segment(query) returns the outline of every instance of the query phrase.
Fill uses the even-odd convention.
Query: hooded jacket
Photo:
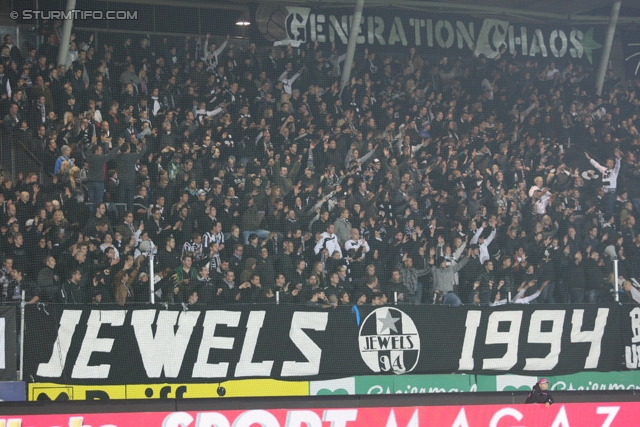
[[[543,391],[540,387],[538,382],[533,387],[527,398],[525,403],[549,403],[551,404],[555,402],[552,396],[549,391]]]

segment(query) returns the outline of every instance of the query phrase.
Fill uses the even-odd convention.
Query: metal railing
[[[117,218],[122,218],[127,208],[127,203],[107,202],[103,202],[106,206],[108,211],[109,210],[113,207],[117,213]],[[93,202],[84,202],[82,203],[90,208],[94,207],[97,204]]]
[[[44,170],[42,162],[44,147],[42,147],[41,153],[36,153],[20,138],[15,135],[2,131],[0,133],[0,170],[10,170],[11,179],[15,182],[18,173],[22,172],[25,175],[31,172],[35,172],[39,174],[40,184],[44,184]]]

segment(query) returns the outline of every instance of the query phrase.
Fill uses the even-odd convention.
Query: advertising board
[[[311,381],[309,385],[310,395],[317,396],[340,395],[411,394],[438,393],[485,392],[498,392],[529,391],[534,384],[542,377],[518,375],[500,375],[494,376],[478,375],[450,374],[448,375],[413,375],[391,376],[364,376],[322,381]],[[628,372],[586,372],[566,375],[545,377],[550,381],[550,390],[556,391],[575,391],[640,390],[640,372],[636,371]]]
[[[542,405],[479,405],[415,407],[335,408],[257,410],[232,410],[197,412],[144,412],[59,415],[22,415],[0,416],[0,425],[4,427],[47,427],[58,426],[81,427],[123,427],[127,426],[164,427],[249,427],[257,425],[263,427],[365,427],[377,426],[398,427],[416,427],[430,425],[442,427],[467,427],[521,425],[544,427],[562,426],[601,427],[625,427],[637,425],[640,403],[634,402],[619,403],[590,403],[560,404],[549,407]]]
[[[28,401],[87,400],[142,399],[177,399],[200,398],[218,398],[217,389],[220,383],[166,384],[97,385],[93,386],[85,385],[67,385],[51,383],[29,383],[28,388]],[[283,381],[267,379],[258,379],[256,380],[238,380],[221,383],[225,388],[225,398],[234,397],[298,396],[309,396],[309,383],[304,381]]]

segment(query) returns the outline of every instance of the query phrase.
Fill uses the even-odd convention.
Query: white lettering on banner
[[[407,46],[408,42],[406,38],[402,22],[399,17],[395,17],[390,32],[388,44],[393,45],[399,41],[403,46]]]
[[[636,343],[640,342],[640,308],[636,306],[629,314],[631,321],[632,339],[632,343]]]
[[[184,312],[174,311],[136,310],[132,314],[131,322],[146,373],[149,378],[160,378],[164,372],[165,376],[171,378],[178,377],[186,350],[200,313],[191,311]],[[157,314],[155,336],[151,329]]]
[[[592,391],[605,390],[640,390],[640,386],[635,384],[613,383],[603,383],[593,382],[589,381],[587,385],[578,385],[576,388],[570,380],[568,386],[565,381],[555,381],[551,388],[552,391],[556,390],[559,391],[575,391],[594,390]],[[530,388],[530,382],[527,386],[527,389]],[[537,380],[537,376],[533,378]]]
[[[474,370],[474,365],[473,352],[478,328],[481,320],[482,312],[473,310],[475,311],[468,311],[465,326],[465,333],[461,355],[459,362],[459,370]]]
[[[322,335],[324,343],[326,334],[312,334],[305,330],[325,332],[329,321],[329,312],[293,312],[290,317],[289,338],[298,351],[292,356],[280,358],[260,350],[260,337],[268,311],[175,311],[131,310],[131,328],[125,330],[135,338],[147,378],[177,378],[190,373],[183,372],[186,352],[190,345],[199,345],[195,363],[188,367],[192,378],[232,378],[278,376],[282,378],[312,377],[320,374],[323,349],[311,337]],[[484,320],[480,310],[468,310],[458,370],[508,371],[516,365],[525,372],[547,372],[558,368],[563,343],[586,353],[587,347],[579,343],[589,344],[589,350],[584,362],[584,369],[596,369],[599,365],[602,342],[609,312],[609,308],[599,308],[595,316],[593,330],[583,330],[584,309],[572,309],[570,341],[563,329],[569,313],[565,310],[517,310],[489,312]],[[90,311],[86,314],[86,332],[75,334],[84,312],[77,310],[64,310],[61,316],[58,332],[49,361],[37,365],[37,376],[45,378],[62,378],[74,337],[74,352],[78,351],[77,359],[67,362],[74,367],[69,378],[80,379],[108,379],[114,362],[91,366],[93,353],[111,353],[116,339],[101,336],[119,336],[113,328],[125,326],[128,310]],[[386,307],[372,311],[362,322],[358,335],[359,350],[364,363],[374,372],[408,373],[419,365],[420,336],[410,316],[396,308]],[[631,344],[625,348],[626,365],[630,369],[640,368],[640,344]],[[640,343],[640,307],[631,313],[632,336]],[[500,349],[498,357],[481,359],[488,348]],[[196,334],[200,342],[194,342],[194,331],[202,315],[202,337]],[[475,365],[474,353],[476,341],[481,348],[477,355],[479,365]],[[529,348],[547,349],[547,353],[540,350],[531,358]],[[478,337],[478,328],[486,323],[486,330]],[[237,330],[245,315],[247,325]],[[231,336],[226,328],[236,328]],[[582,361],[574,361],[581,368]]]
[[[365,37],[362,32],[362,24],[363,20],[361,18],[360,23],[357,32],[356,43],[359,44],[364,44],[365,42]],[[350,29],[353,24],[353,16],[349,16],[349,27]]]
[[[419,417],[418,410],[416,409],[413,414],[406,426],[407,427],[419,427]],[[395,412],[393,409],[391,409],[388,420],[386,426],[387,427],[399,427],[396,419]]]
[[[609,407],[599,407],[596,409],[596,413],[602,415],[606,413],[607,417],[604,422],[603,421],[602,427],[610,427],[621,407],[617,406],[611,406]]]
[[[94,366],[88,366],[91,356],[93,352],[109,353],[115,340],[112,338],[98,338],[98,334],[102,325],[107,324],[114,326],[123,326],[127,311],[110,311],[92,310],[87,323],[87,328],[85,336],[82,342],[81,348],[72,372],[71,378],[108,378],[111,365],[105,364]]]
[[[293,411],[288,411],[285,424],[286,427],[322,427],[322,421],[319,415],[312,411],[308,410],[295,410]]]
[[[435,32],[436,40],[441,48],[449,48],[454,44],[455,34],[453,28],[450,22],[445,20],[446,21],[438,21],[435,28]],[[446,30],[446,39],[443,35],[443,29]]]
[[[414,27],[414,38],[416,42],[416,46],[420,46],[421,45],[420,28],[425,26],[425,21],[422,19],[418,19],[410,18],[409,21],[409,25],[413,27]]]
[[[306,28],[310,10],[309,8],[299,7],[288,7],[289,14],[286,19],[288,36],[290,40],[298,41],[303,43],[306,42]]]
[[[521,56],[536,56],[561,58],[568,54],[573,58],[582,58],[585,52],[585,45],[589,47],[587,59],[592,62],[591,50],[601,48],[600,44],[593,39],[593,28],[588,29],[587,33],[574,29],[545,28],[517,27],[504,20],[487,18],[482,21],[482,26],[476,37],[473,21],[417,18],[413,17],[404,18],[399,16],[387,17],[387,25],[383,16],[363,16],[357,31],[357,44],[402,45],[437,47],[450,50],[455,45],[459,49],[475,49],[475,54],[483,54],[489,58],[495,58],[504,47],[512,54],[519,50]],[[274,45],[292,45],[297,47],[306,42],[339,42],[346,46],[354,16],[317,13],[312,13],[312,9],[307,7],[286,7],[288,15],[275,24],[285,29],[286,39],[276,41]],[[405,34],[405,25],[414,28]],[[270,15],[269,20],[275,19]]]
[[[358,409],[329,409],[323,411],[322,420],[318,414],[310,410],[291,410],[287,412],[285,427],[322,427],[323,422],[331,423],[329,427],[348,427],[347,423],[357,421]],[[264,427],[280,427],[279,422],[271,412],[260,410],[252,410],[241,413],[233,422],[233,427],[248,427],[256,425]],[[194,427],[230,427],[231,423],[226,416],[218,412],[203,412],[196,415]],[[162,423],[162,427],[183,427],[190,426],[194,419],[188,412],[175,412],[167,416]],[[418,427],[418,412],[416,409],[407,427]],[[391,409],[391,416],[395,417]]]
[[[476,52],[484,54],[487,58],[493,58],[498,55],[502,46],[507,44],[505,41],[509,26],[509,22],[507,21],[489,18],[484,20],[476,41]]]
[[[555,57],[563,57],[566,53],[567,49],[567,45],[568,45],[566,36],[563,30],[553,30],[550,35],[550,39],[549,42],[551,51]],[[561,46],[560,50],[557,50],[556,39],[560,38]]]
[[[208,413],[198,413],[196,417],[196,422],[195,427],[230,427],[230,424],[227,418],[223,415],[219,413],[215,412],[210,412]],[[184,426],[188,424],[178,424],[178,426],[182,425]],[[165,426],[164,422],[162,426]]]
[[[523,417],[523,414],[517,410],[513,408],[502,408],[495,413],[491,419],[489,427],[497,427],[500,420],[506,417],[511,417],[518,421],[521,421]]]
[[[232,350],[235,339],[230,337],[223,337],[215,336],[215,330],[218,325],[225,325],[229,327],[237,327],[241,317],[241,312],[231,311],[215,311],[206,311],[203,327],[203,335],[198,354],[197,360],[193,368],[193,372],[192,376],[195,378],[226,378],[229,365],[229,362],[213,363],[208,363],[209,355],[211,349],[221,349]]]
[[[322,420],[325,422],[329,422],[331,423],[330,427],[347,427],[347,423],[356,421],[358,413],[357,409],[336,409],[332,410],[326,410],[323,412],[323,416]]]
[[[263,410],[251,410],[243,413],[236,418],[233,424],[233,427],[250,427],[256,425],[262,427],[280,427],[279,421],[277,419],[271,412]]]
[[[534,344],[550,344],[550,350],[545,358],[527,358],[523,370],[530,371],[538,371],[553,370],[558,363],[564,326],[564,319],[566,314],[564,310],[537,310],[532,313],[530,320],[527,342]],[[521,311],[493,312],[489,317],[485,340],[485,344],[507,344],[507,351],[502,358],[483,359],[483,370],[509,370],[517,363],[518,345],[522,315]],[[597,313],[593,331],[582,331],[584,310],[579,309],[573,310],[571,338],[571,343],[590,343],[589,354],[585,360],[584,369],[593,369],[597,368],[601,352],[601,343],[608,317],[609,309],[605,308],[599,308]],[[481,311],[468,311],[465,326],[465,333],[458,371],[474,370],[474,362],[473,355],[477,332],[481,319]],[[633,365],[634,357],[637,367],[638,362],[631,348],[627,348],[627,365]],[[508,332],[498,332],[499,322],[510,322]],[[550,332],[542,332],[542,325],[543,321],[552,321],[552,328]],[[640,317],[640,308],[637,309]]]
[[[289,336],[292,341],[297,347],[309,362],[284,361],[281,373],[281,377],[306,376],[316,375],[319,374],[322,351],[318,345],[306,335],[303,329],[309,329],[319,331],[325,331],[328,321],[328,313],[300,312],[295,312],[292,318]]]
[[[636,306],[629,314],[630,318],[632,335],[631,342],[635,343],[630,346],[625,346],[625,357],[626,367],[629,369],[637,369],[640,365],[640,346],[634,344],[640,342],[640,308]]]
[[[459,412],[451,427],[469,427],[469,425],[465,411],[463,406]]]
[[[37,375],[41,377],[60,377],[63,371],[71,344],[73,335],[82,315],[82,310],[64,310],[60,320],[60,325],[58,329],[56,340],[53,346],[51,357],[48,363],[40,363],[37,370]]]
[[[564,405],[563,405],[558,413],[551,426],[552,427],[570,427],[570,426],[566,412]]]
[[[270,375],[274,361],[266,361],[253,363],[253,357],[257,343],[259,334],[262,327],[266,313],[265,311],[251,311],[247,324],[247,331],[245,335],[244,341],[240,358],[235,370],[235,378],[243,377],[260,376],[267,377]]]
[[[546,47],[544,43],[544,39],[541,30],[536,29],[532,38],[531,46],[529,49],[529,56],[536,56],[537,53],[539,53],[544,57],[548,56]]]
[[[347,44],[347,36],[348,32],[342,28],[335,16],[331,15],[329,18],[329,24],[330,22],[329,28],[330,32],[329,33],[329,41],[333,43],[336,41],[335,35],[337,34],[343,44]],[[345,26],[346,28],[346,22],[344,22]],[[342,17],[345,18],[347,17]]]
[[[584,310],[576,308],[573,312],[572,320],[571,343],[587,342],[591,342],[589,353],[585,361],[584,369],[593,369],[597,368],[601,352],[601,343],[607,321],[609,310],[608,308],[599,308],[597,314],[593,331],[582,331]]]
[[[468,25],[469,25],[468,31],[463,22],[459,21],[456,21],[457,32],[456,30],[458,42],[458,48],[462,49],[464,46],[465,41],[469,49],[472,49],[474,45],[474,23],[469,21]]]
[[[0,318],[0,369],[4,370],[6,367],[5,344],[5,336],[6,322],[5,318]]]
[[[373,45],[376,40],[380,45],[386,45],[383,35],[384,30],[385,26],[384,20],[380,17],[376,16],[377,17],[369,17],[367,21],[369,29],[368,34],[368,43]],[[360,21],[363,22],[363,20]]]
[[[625,346],[625,355],[626,367],[629,369],[637,369],[640,365],[640,346],[633,344],[630,346]]]
[[[574,47],[570,48],[570,53],[571,57],[576,58],[581,58],[584,52],[584,48],[581,42],[584,36],[583,32],[579,30],[573,29],[570,33],[570,41]]]
[[[637,402],[627,402],[612,406],[599,406],[589,403],[558,405],[546,409],[524,404],[515,406],[495,405],[488,409],[474,405],[449,407],[443,406],[399,407],[385,407],[350,409],[286,409],[204,412],[168,412],[97,413],[86,417],[94,427],[111,427],[135,425],[156,425],[164,427],[345,427],[355,426],[419,427],[419,417],[423,419],[423,425],[440,425],[456,416],[450,427],[465,427],[487,425],[491,427],[522,427],[526,426],[563,427],[597,426],[611,427],[616,420],[618,425],[631,426],[637,425]],[[84,415],[27,415],[0,419],[0,427],[43,426],[91,427],[84,423]],[[411,418],[405,423],[398,424],[396,414],[401,414],[402,419]],[[509,417],[524,424],[518,424]],[[487,423],[488,416],[492,420]]]
[[[483,359],[483,369],[488,370],[510,370],[517,363],[518,357],[518,341],[523,312],[521,311],[506,311],[502,312],[493,312],[489,317],[487,328],[487,335],[484,342],[488,345],[499,344],[507,344],[507,349],[503,357],[499,358],[491,358]],[[500,322],[505,322],[509,323],[509,330],[506,332],[498,332]]]
[[[558,363],[561,349],[561,341],[563,330],[563,326],[565,315],[565,310],[537,310],[531,315],[528,337],[528,343],[546,344],[550,344],[550,348],[549,352],[545,358],[527,358],[524,370],[541,371],[554,369]],[[552,321],[552,327],[550,332],[542,332],[542,323],[545,321]]]
[[[185,412],[175,412],[166,416],[162,423],[162,427],[185,427],[190,425],[193,421],[193,417],[189,414]],[[221,423],[217,424],[210,423],[209,426],[213,425],[217,427],[228,427],[229,423],[225,416],[220,414],[222,419],[226,420],[226,424]],[[208,415],[203,417],[206,423],[201,426],[207,425],[206,422],[214,413],[206,413],[204,414],[198,413],[197,417],[200,419],[200,415]],[[196,427],[200,426],[199,422]]]

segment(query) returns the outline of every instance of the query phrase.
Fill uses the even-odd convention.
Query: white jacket
[[[330,234],[326,231],[321,234],[321,240],[317,242],[317,243],[314,249],[315,254],[319,254],[323,247],[327,248],[329,252],[329,256],[331,256],[335,250],[340,253],[340,258],[342,258],[342,252],[338,240],[337,236],[334,234]]]
[[[485,239],[483,244],[479,245],[480,252],[479,257],[480,262],[482,265],[486,261],[490,259],[489,250],[488,252],[488,247],[492,241],[495,237],[496,233],[496,229],[494,228],[490,235]],[[485,228],[480,227],[473,237],[470,244],[474,244],[478,243],[478,240]]]

